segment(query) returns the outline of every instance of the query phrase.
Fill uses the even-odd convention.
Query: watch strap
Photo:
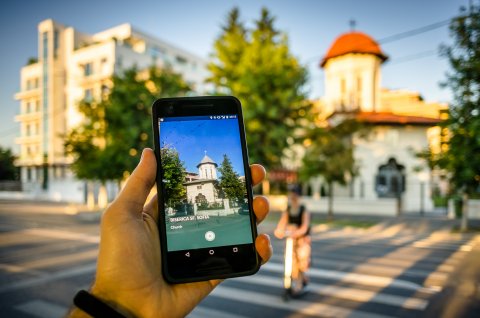
[[[119,313],[114,309],[88,292],[84,290],[80,290],[74,297],[73,302],[78,308],[95,318],[100,317],[125,318],[125,316]]]

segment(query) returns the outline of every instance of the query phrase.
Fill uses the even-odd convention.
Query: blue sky
[[[243,163],[237,119],[230,119],[212,120],[208,119],[205,120],[165,121],[161,123],[160,134],[160,142],[161,148],[165,143],[178,151],[181,160],[184,161],[187,171],[198,173],[197,165],[203,159],[206,150],[208,156],[216,162],[219,167],[223,160],[223,155],[227,154],[231,161],[234,169],[240,176],[244,175]]]
[[[288,34],[292,52],[309,70],[310,79],[306,88],[311,98],[323,96],[323,72],[318,66],[319,62],[337,36],[349,30],[349,20],[356,19],[356,29],[379,39],[448,19],[458,14],[458,7],[468,5],[468,0],[412,0],[396,1],[374,0],[340,0],[336,1],[306,0],[231,0],[121,1],[108,0],[100,1],[85,0],[81,1],[58,0],[42,1],[27,0],[19,1],[7,0],[2,2],[0,13],[0,71],[0,146],[12,147],[14,138],[19,134],[18,124],[12,120],[19,111],[19,104],[12,98],[19,88],[19,71],[29,58],[37,55],[37,23],[49,18],[87,33],[94,33],[127,22],[144,31],[173,44],[207,58],[212,52],[213,44],[220,31],[228,11],[236,5],[240,8],[241,18],[249,28],[253,26],[253,20],[258,18],[262,7],[267,7],[276,18],[276,27]],[[437,54],[439,45],[451,43],[448,32],[448,26],[414,36],[382,45],[382,49],[391,58],[382,67],[382,87],[419,91],[427,101],[450,101],[452,95],[448,89],[441,89],[438,84],[443,80],[449,64]]]

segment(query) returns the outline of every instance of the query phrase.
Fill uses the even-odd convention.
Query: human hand
[[[158,218],[158,204],[156,195],[145,205],[147,197],[155,182],[157,163],[153,151],[147,148],[143,152],[140,162],[128,180],[124,188],[115,200],[105,211],[101,223],[101,237],[95,282],[92,287],[91,293],[117,310],[127,316],[144,317],[184,317],[206,296],[222,281],[214,280],[183,284],[170,284],[165,281],[161,273],[161,259],[159,235],[157,226]],[[261,234],[256,238],[255,246],[264,263],[272,256],[272,249],[269,237],[265,234]],[[258,222],[262,221],[268,213],[269,205],[266,198],[259,196],[254,199],[253,206]],[[265,169],[259,165],[251,165],[252,181],[255,186],[265,178]]]
[[[274,233],[275,237],[279,239],[283,239],[285,235],[285,231],[278,228],[277,227],[274,231]]]

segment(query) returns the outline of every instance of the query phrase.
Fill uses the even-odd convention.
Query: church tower
[[[205,150],[205,154],[201,162],[196,166],[199,170],[199,175],[200,179],[211,179],[216,180],[217,178],[217,167],[218,165],[208,156],[207,155]]]
[[[343,34],[336,39],[321,62],[321,66],[325,72],[325,93],[324,102],[327,112],[331,113],[336,112],[353,112],[357,111],[368,112],[375,112],[380,111],[380,101],[381,65],[388,57],[384,54],[376,41],[369,36],[361,32],[352,31],[348,33]]]

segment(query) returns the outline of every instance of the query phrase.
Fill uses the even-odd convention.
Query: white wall
[[[354,140],[355,145],[354,154],[356,160],[360,167],[360,175],[355,179],[354,192],[354,198],[360,198],[361,190],[361,184],[363,181],[363,188],[364,198],[368,200],[373,200],[377,198],[375,190],[375,176],[377,175],[379,166],[387,163],[388,159],[392,157],[396,159],[397,163],[405,166],[406,180],[406,190],[403,196],[403,205],[404,211],[411,212],[419,212],[422,199],[420,195],[421,184],[424,184],[424,194],[423,198],[425,211],[429,211],[433,209],[433,201],[430,199],[431,189],[428,179],[430,172],[425,166],[424,161],[415,157],[415,152],[423,150],[428,147],[427,128],[419,126],[377,126],[372,129],[367,140],[356,138]],[[425,167],[422,172],[415,171],[420,167]]]

